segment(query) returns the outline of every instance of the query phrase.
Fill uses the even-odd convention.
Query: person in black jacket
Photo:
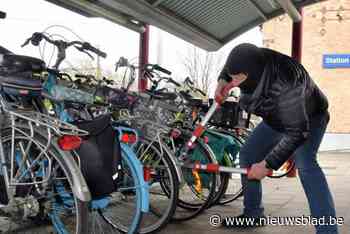
[[[247,187],[244,191],[244,213],[239,218],[251,217],[255,218],[254,226],[258,226],[264,216],[264,209],[262,205],[262,188],[260,180],[264,178],[271,170],[278,170],[293,154],[301,182],[307,197],[312,217],[319,218],[325,217],[327,221],[336,216],[333,200],[325,176],[317,162],[317,152],[329,121],[328,102],[326,97],[313,81],[303,66],[291,57],[269,49],[256,47],[250,44],[240,44],[231,51],[220,74],[217,88],[215,94],[217,99],[222,97],[222,89],[229,83],[239,86],[241,90],[240,105],[247,112],[262,117],[263,121],[256,127],[240,152],[240,167],[252,167],[248,176],[242,176],[242,183]],[[317,233],[325,233],[329,234],[338,233],[336,225],[316,225]],[[251,226],[247,224],[241,225],[237,226]]]

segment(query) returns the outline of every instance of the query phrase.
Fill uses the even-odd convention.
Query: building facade
[[[312,5],[303,9],[303,32],[302,63],[308,71],[317,84],[329,99],[331,118],[327,131],[329,133],[350,133],[350,0],[329,0],[327,1]],[[291,48],[292,23],[288,15],[283,15],[264,24],[262,27],[264,46],[291,55]]]

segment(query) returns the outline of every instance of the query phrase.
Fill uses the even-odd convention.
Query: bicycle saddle
[[[20,55],[10,54],[4,54],[0,55],[0,75],[4,75],[17,73],[28,72],[41,72],[45,70],[46,68],[45,62],[39,59],[32,57]]]

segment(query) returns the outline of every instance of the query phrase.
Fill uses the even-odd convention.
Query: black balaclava
[[[251,44],[245,43],[237,46],[231,51],[227,59],[223,69],[220,74],[219,79],[223,79],[229,82],[233,79],[228,75],[233,73],[233,75],[241,73],[247,74],[248,78],[242,83],[239,86],[243,93],[253,93],[259,82],[261,78],[262,72],[263,74],[265,64],[264,59],[263,53],[261,49]]]

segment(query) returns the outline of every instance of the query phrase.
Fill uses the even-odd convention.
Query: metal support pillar
[[[302,39],[303,25],[303,20],[301,20],[301,21],[293,23],[292,34],[292,57],[299,61],[301,64],[302,56]],[[301,8],[299,11],[301,16],[303,16],[303,12]]]
[[[298,10],[301,16],[301,20],[299,22],[295,22],[293,23],[292,34],[292,57],[301,63],[302,59],[302,38],[303,26],[303,13],[302,9],[300,9]],[[294,169],[290,171],[290,173],[286,176],[289,177],[296,177],[296,169],[294,166]],[[289,165],[288,163],[287,167],[293,165],[291,162],[291,160],[289,160]]]
[[[150,32],[149,25],[145,25],[145,30],[144,32],[140,34],[139,53],[139,64],[140,68],[142,68],[145,64],[149,63],[149,36]],[[147,89],[147,80],[144,76],[143,78],[142,70],[143,69],[139,69],[139,75],[138,88],[141,92]]]

